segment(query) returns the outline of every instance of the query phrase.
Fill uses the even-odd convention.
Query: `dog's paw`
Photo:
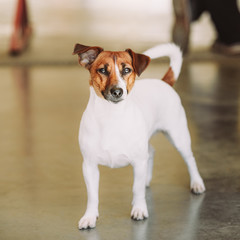
[[[87,229],[95,228],[96,226],[96,221],[98,217],[95,215],[84,215],[80,220],[78,224],[78,227],[80,230]]]
[[[199,179],[195,180],[194,179],[191,183],[191,192],[195,194],[201,194],[206,191],[206,189],[203,181],[200,177]]]
[[[131,218],[134,220],[138,220],[136,221],[142,220],[146,218],[148,218],[148,212],[146,204],[143,204],[143,206],[136,205],[136,206],[134,205],[131,212]]]

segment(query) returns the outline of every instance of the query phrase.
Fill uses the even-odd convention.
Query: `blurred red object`
[[[10,42],[9,54],[13,56],[19,55],[20,54],[26,49],[29,44],[31,37],[32,33],[32,29],[30,25],[28,16],[27,5],[25,0],[18,0],[17,5],[16,13],[14,22],[14,26],[13,31]]]

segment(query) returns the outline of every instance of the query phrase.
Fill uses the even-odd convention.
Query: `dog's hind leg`
[[[204,183],[199,173],[195,159],[192,152],[191,145],[191,141],[186,119],[184,110],[183,110],[181,115],[182,115],[176,122],[175,120],[173,124],[169,129],[169,130],[164,133],[166,136],[179,152],[183,158],[187,166],[191,181],[190,184],[191,191],[195,194],[199,194],[204,193],[205,189]]]
[[[150,183],[152,179],[153,164],[154,160],[154,155],[155,151],[151,144],[149,142],[148,151],[148,156],[149,154],[148,159],[147,174],[146,183],[146,187],[149,187],[150,185]]]

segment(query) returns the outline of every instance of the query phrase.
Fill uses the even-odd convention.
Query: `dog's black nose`
[[[121,97],[123,94],[123,89],[117,87],[113,87],[110,91],[112,96],[117,99]]]

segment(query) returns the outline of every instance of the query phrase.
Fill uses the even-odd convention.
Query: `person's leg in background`
[[[220,53],[227,54],[231,55],[240,54],[240,13],[237,4],[237,0],[211,0],[206,2],[206,8],[209,13],[217,31],[218,35],[217,39],[213,46],[213,50]]]
[[[204,11],[208,11],[215,26],[218,36],[216,41],[213,46],[213,50],[220,53],[232,55],[236,55],[240,54],[240,15],[239,10],[237,6],[237,0],[173,0],[173,4],[176,20],[173,29],[173,42],[180,46],[184,54],[188,51],[189,38],[190,32],[190,26],[191,22],[198,20],[201,15]]]
[[[188,52],[189,39],[190,31],[190,26],[191,22],[196,21],[206,9],[205,6],[205,1],[203,0],[197,1],[199,0],[173,0],[173,5],[175,16],[175,22],[173,27],[172,38],[174,43],[175,43],[182,48],[181,49],[184,53]]]

